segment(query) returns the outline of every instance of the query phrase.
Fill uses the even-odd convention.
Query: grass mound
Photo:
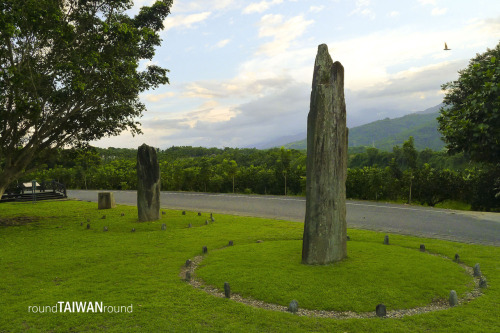
[[[206,284],[221,287],[226,282],[230,283],[232,292],[267,302],[286,306],[292,299],[296,299],[302,308],[318,310],[366,312],[372,311],[378,303],[384,303],[388,309],[403,309],[426,305],[438,299],[447,299],[450,290],[456,290],[459,294],[473,288],[473,281],[463,268],[449,260],[415,250],[392,245],[386,245],[360,241],[352,241],[348,243],[349,257],[341,262],[324,266],[308,266],[300,263],[302,240],[268,242],[229,247],[208,254],[198,269],[197,274]]]

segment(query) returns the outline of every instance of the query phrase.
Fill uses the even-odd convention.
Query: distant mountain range
[[[441,136],[437,129],[438,125],[437,118],[439,114],[439,110],[443,105],[441,104],[423,111],[409,114],[402,117],[391,119],[387,118],[349,129],[349,147],[354,147],[365,146],[374,147],[384,151],[392,151],[392,148],[397,145],[401,146],[411,136],[413,136],[416,149],[421,150],[428,148],[438,151],[444,148],[444,143],[441,139]],[[306,149],[307,144],[305,139],[280,145],[290,149]],[[302,137],[307,136],[302,133]]]

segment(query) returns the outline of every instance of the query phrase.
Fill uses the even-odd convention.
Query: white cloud
[[[227,45],[230,41],[230,39],[225,39],[220,41],[215,45],[217,46],[215,47],[222,48]]]
[[[348,15],[351,15],[358,14],[369,18],[373,20],[374,18],[375,20],[376,14],[369,8],[371,0],[356,0],[355,4],[356,8]]]
[[[400,12],[396,11],[392,11],[387,15],[390,17],[398,17],[400,14]]]
[[[268,14],[262,17],[260,22],[259,37],[272,37],[273,41],[261,45],[257,53],[260,54],[265,54],[269,56],[273,56],[286,51],[294,40],[303,34],[307,27],[315,21],[311,20],[305,20],[302,15],[296,16],[291,18],[287,21],[283,23],[283,16],[279,15]]]
[[[189,12],[198,11],[209,11],[222,10],[230,8],[236,2],[233,0],[194,0],[192,1],[174,1],[171,11],[173,13]]]
[[[436,0],[418,0],[418,2],[422,5],[434,5],[435,7],[436,3]]]
[[[310,6],[309,11],[310,12],[317,13],[322,11],[325,7],[326,6],[320,5],[322,6]]]
[[[185,28],[192,28],[195,23],[201,22],[207,19],[211,14],[211,12],[203,12],[195,14],[188,15],[184,15],[168,16],[164,21],[165,31],[169,30],[169,29],[182,27]]]
[[[282,0],[273,0],[269,1],[263,1],[256,3],[252,3],[244,8],[242,13],[244,14],[261,13],[265,11],[271,7],[273,5],[280,4],[284,1]]]
[[[440,8],[436,7],[432,9],[431,14],[432,16],[436,16],[443,15],[448,11],[448,8]]]
[[[177,94],[173,92],[163,92],[165,93],[151,94],[147,94],[143,96],[140,97],[142,97],[147,101],[155,103],[161,101],[166,98],[175,96]]]

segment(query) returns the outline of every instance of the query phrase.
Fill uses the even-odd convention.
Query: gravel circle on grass
[[[184,281],[187,272],[191,273],[191,280],[185,281],[195,288],[199,289],[213,296],[221,298],[225,298],[224,291],[203,283],[200,279],[197,279],[195,272],[197,268],[203,260],[204,256],[200,255],[191,259],[191,264],[187,267],[183,265],[178,276]],[[296,315],[301,316],[340,319],[360,319],[373,318],[377,317],[375,311],[375,304],[373,312],[361,312],[359,313],[351,311],[336,311],[314,310],[300,308],[299,302],[299,309]],[[409,309],[391,310],[387,310],[386,318],[399,318],[444,310],[451,308],[447,299],[440,299],[432,302],[428,305]],[[231,300],[253,307],[275,311],[284,312],[288,312],[288,307],[276,304],[269,303],[249,297],[243,297],[239,294],[231,293]],[[459,300],[459,305],[464,305],[482,295],[479,285],[480,277],[474,277],[473,268],[459,262],[459,265],[470,275],[474,282],[474,286],[472,290],[464,294]],[[429,253],[428,254],[450,260],[452,259],[442,255]],[[213,251],[223,250],[228,247],[224,247]]]

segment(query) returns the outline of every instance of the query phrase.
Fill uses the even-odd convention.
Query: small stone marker
[[[202,215],[201,212],[198,212],[198,216],[201,216]]]
[[[205,222],[205,225],[208,225],[209,223],[209,221],[207,219]]]
[[[102,219],[106,219],[106,215],[104,215],[100,218]]]
[[[109,209],[114,208],[116,207],[116,203],[114,198],[114,194],[111,192],[99,192],[98,195],[98,209]]]
[[[164,211],[162,211],[162,215],[166,215],[166,212]]]
[[[184,211],[183,210],[182,215],[186,215],[186,212]]]
[[[214,222],[215,220],[212,216],[211,218],[211,222]]]
[[[125,215],[122,211],[121,216],[123,217]]]
[[[487,288],[487,280],[482,276],[479,281],[479,287],[482,288]]]
[[[202,251],[205,255],[208,251],[207,246],[203,246]]]
[[[166,230],[167,228],[166,224],[164,222],[161,227],[161,230]]]
[[[234,244],[232,240],[230,240],[228,245],[231,246],[235,245]]]
[[[107,232],[108,231],[108,227],[106,225],[103,229],[104,232]]]
[[[83,226],[83,222],[82,223],[81,221],[80,226]]]
[[[347,235],[346,239],[348,240],[346,241],[351,241],[351,239],[349,235]]]
[[[226,298],[230,298],[231,291],[230,290],[230,286],[228,282],[225,282],[224,285],[224,293]]]
[[[187,267],[191,266],[192,262],[189,258],[187,261],[186,259],[185,267]]]
[[[288,310],[289,312],[293,313],[297,313],[298,311],[298,306],[299,308],[298,301],[294,300],[293,300],[289,303]]]
[[[90,221],[90,218],[87,218],[87,223],[91,222]]]
[[[258,243],[262,243],[264,241],[260,240],[255,241]]]
[[[191,228],[192,226],[192,224],[190,222],[188,225],[188,228]]]
[[[459,263],[460,262],[460,258],[459,254],[455,254],[454,259],[455,262]]]
[[[385,317],[387,315],[386,310],[386,306],[383,304],[378,304],[376,307],[376,315],[379,317]]]
[[[188,270],[185,275],[185,281],[190,281],[191,279],[191,274]]]
[[[389,245],[389,236],[387,235],[385,235],[383,244],[385,245]]]
[[[455,290],[451,290],[450,292],[449,299],[449,303],[451,307],[458,305],[458,298],[457,294]]]
[[[426,251],[425,246],[424,244],[420,244],[420,250],[421,252],[425,252]]]
[[[90,229],[90,224],[87,224],[87,229]]]
[[[131,232],[135,232],[136,231],[135,228],[132,228]]]
[[[482,274],[481,272],[479,263],[476,263],[473,268],[474,274],[472,274],[476,277],[480,277]]]

